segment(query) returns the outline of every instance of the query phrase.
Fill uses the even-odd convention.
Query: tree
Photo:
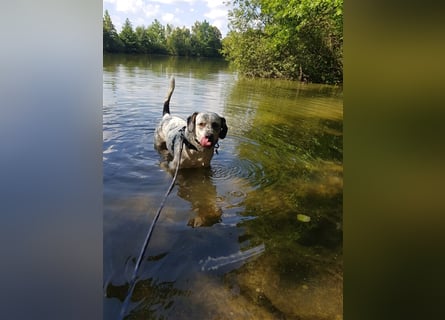
[[[290,0],[285,2],[273,0],[263,1],[262,8],[266,14],[271,16],[273,20],[278,22],[267,26],[266,30],[277,42],[286,44],[282,48],[291,54],[294,61],[306,71],[316,82],[342,82],[342,59],[343,37],[343,0]]]
[[[123,45],[113,24],[110,16],[107,10],[106,10],[104,14],[103,21],[103,51],[106,52],[119,52],[123,49]]]
[[[205,19],[203,23],[196,21],[192,27],[192,31],[191,44],[194,55],[201,56],[212,57],[221,56],[220,51],[222,47],[221,40],[221,33],[217,27],[211,26]]]
[[[207,21],[201,22],[196,21],[191,31],[187,27],[175,28],[169,24],[165,27],[156,19],[147,28],[143,26],[137,26],[134,31],[129,19],[127,18],[122,28],[121,32],[117,34],[110,17],[106,10],[103,21],[104,38],[103,36],[104,52],[148,53],[151,54],[168,54],[182,56],[194,56],[221,57],[222,42],[221,41],[221,33],[218,28],[210,25]]]
[[[150,43],[150,53],[162,54],[166,54],[167,52],[167,46],[166,31],[164,26],[156,19],[155,19],[153,23],[146,29],[146,33]]]
[[[151,43],[147,33],[147,29],[143,26],[137,26],[135,30],[135,33],[137,38],[138,48],[140,53],[149,53],[151,49]]]
[[[172,31],[167,40],[167,44],[169,52],[174,55],[185,56],[190,56],[192,52],[191,41],[191,35],[190,30],[184,27],[180,28],[177,27]]]
[[[307,77],[316,82],[327,82],[331,83],[342,82],[343,70],[342,56],[343,40],[343,0],[232,0],[233,9],[229,13],[229,18],[231,31],[223,42],[223,53],[226,58],[234,63],[243,73],[256,76],[281,77],[295,79]]]
[[[125,52],[128,53],[135,53],[139,51],[137,35],[136,34],[133,30],[132,25],[129,19],[127,18],[125,22],[119,35],[119,36],[123,43],[125,47]]]

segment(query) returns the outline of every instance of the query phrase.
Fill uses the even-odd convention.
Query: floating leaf
[[[312,219],[308,216],[303,214],[297,214],[297,219],[302,222],[308,222]]]

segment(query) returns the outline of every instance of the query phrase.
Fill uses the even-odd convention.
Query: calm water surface
[[[147,231],[173,176],[159,166],[162,159],[153,146],[154,130],[162,114],[162,106],[171,74],[176,77],[176,88],[170,104],[172,114],[185,118],[195,111],[212,111],[225,116],[229,129],[226,139],[220,141],[219,153],[214,156],[210,169],[182,169],[158,221],[139,272],[137,284],[127,314],[127,319],[343,319],[342,221],[343,157],[342,131],[343,125],[343,98],[341,88],[336,87],[277,80],[241,80],[223,61],[162,57],[104,56],[103,141],[104,213],[104,319],[117,319],[127,292],[132,273]]]

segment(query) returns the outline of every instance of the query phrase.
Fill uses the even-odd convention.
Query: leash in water
[[[180,149],[179,156],[179,160],[171,183],[165,195],[147,233],[144,243],[136,263],[132,276],[130,283],[130,286],[125,299],[122,306],[119,319],[124,319],[126,311],[134,290],[136,283],[137,274],[141,264],[147,248],[156,223],[164,206],[168,196],[172,190],[176,181],[179,169],[180,163],[180,156],[181,158],[184,142],[184,137],[182,133],[181,135]]]

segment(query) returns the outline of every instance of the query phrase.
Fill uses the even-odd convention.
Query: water
[[[343,119],[342,88],[277,80],[257,80],[241,79],[223,61],[164,57],[104,56],[103,154],[104,204],[104,319],[117,319],[128,289],[130,279],[148,228],[173,177],[160,167],[161,157],[153,147],[153,133],[162,113],[162,106],[171,74],[176,77],[176,88],[171,101],[171,114],[186,118],[195,111],[213,111],[225,117],[229,128],[227,137],[220,141],[219,153],[213,157],[211,168],[182,170],[161,214],[139,271],[137,284],[127,314],[127,319],[341,319],[343,315],[342,221],[343,155],[342,135]],[[298,214],[310,217],[309,223],[298,220]]]

